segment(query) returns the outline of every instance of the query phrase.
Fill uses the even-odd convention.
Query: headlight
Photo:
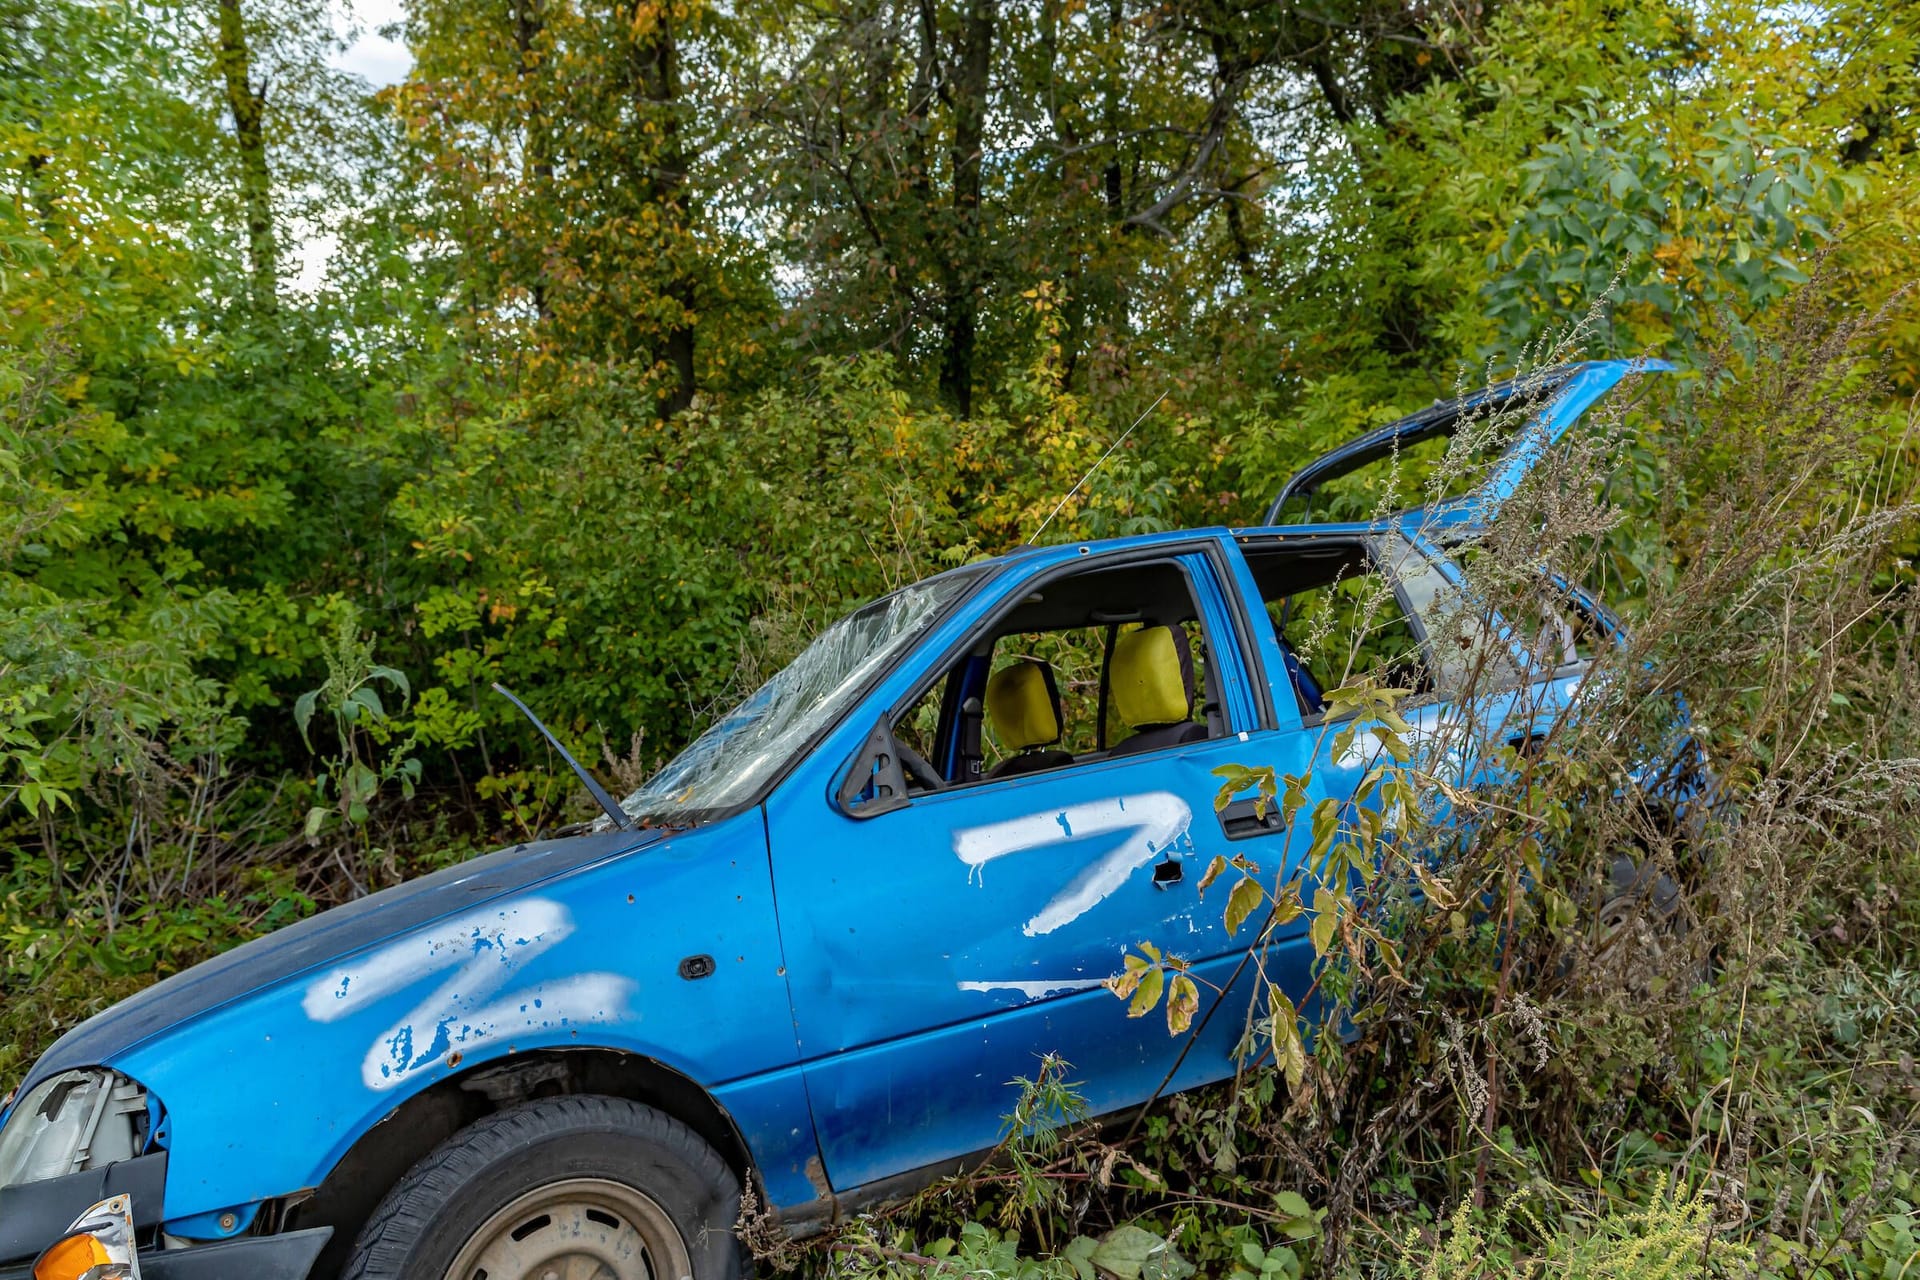
[[[0,1135],[0,1187],[40,1181],[129,1159],[143,1151],[148,1137],[148,1101],[145,1089],[123,1075],[101,1067],[64,1072],[43,1082],[15,1104]]]

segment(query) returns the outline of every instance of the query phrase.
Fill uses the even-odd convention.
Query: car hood
[[[597,832],[514,846],[420,878],[321,913],[250,942],[164,980],[115,1005],[68,1032],[37,1061],[15,1096],[20,1096],[44,1078],[64,1070],[109,1062],[150,1038],[188,1022],[252,992],[329,963],[431,921],[558,876],[655,844],[665,837],[659,829]]]

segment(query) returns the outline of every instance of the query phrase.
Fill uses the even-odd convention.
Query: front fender
[[[707,1087],[792,1065],[797,1055],[772,903],[763,817],[758,809],[604,863],[457,910],[265,987],[136,1044],[109,1064],[144,1084],[164,1103],[168,1117],[166,1219],[174,1234],[213,1239],[245,1230],[259,1201],[318,1185],[352,1143],[421,1089],[493,1059],[546,1048],[602,1047],[652,1058]],[[712,957],[710,977],[682,978],[680,963],[691,955]]]

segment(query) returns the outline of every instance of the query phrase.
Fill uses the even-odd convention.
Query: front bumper
[[[56,1178],[0,1188],[0,1264],[24,1263],[29,1269],[42,1250],[66,1234],[71,1223],[94,1204],[120,1194],[130,1197],[135,1230],[145,1233],[160,1225],[168,1156],[162,1151],[91,1170],[85,1170]],[[0,1270],[0,1279],[12,1273]]]
[[[163,1151],[110,1165],[38,1182],[0,1188],[0,1280],[28,1280],[39,1253],[66,1234],[71,1224],[94,1204],[117,1195],[130,1197],[134,1227],[144,1236],[152,1234],[162,1220],[167,1157]],[[144,1249],[139,1257],[142,1280],[306,1280],[332,1228],[323,1227],[271,1236],[249,1237],[172,1250]]]
[[[333,1231],[327,1226],[273,1236],[238,1239],[174,1250],[143,1251],[139,1260],[142,1280],[307,1280],[317,1256]],[[31,1280],[32,1260],[0,1268],[0,1280]]]

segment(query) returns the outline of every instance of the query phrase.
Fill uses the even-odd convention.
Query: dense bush
[[[1920,325],[1899,290],[1916,276],[1920,27],[1910,6],[1516,0],[1453,8],[1379,0],[1324,5],[875,3],[410,4],[411,75],[376,95],[331,68],[339,44],[323,6],[287,0],[149,6],[0,0],[0,1074],[15,1073],[62,1028],[144,983],[291,918],[584,814],[583,799],[489,683],[513,686],[584,756],[630,785],[850,604],[946,565],[1048,539],[1251,520],[1303,458],[1438,396],[1545,358],[1566,318],[1594,308],[1559,355],[1666,354],[1687,372],[1616,418],[1479,555],[1492,593],[1515,565],[1548,559],[1632,613],[1637,646],[1618,677],[1644,714],[1551,744],[1425,898],[1499,901],[1522,930],[1416,911],[1379,889],[1395,933],[1341,930],[1325,979],[1364,1028],[1357,1040],[1306,1036],[1233,1090],[1172,1102],[1117,1145],[1011,1146],[1012,1166],[815,1249],[809,1267],[1113,1271],[1140,1238],[1092,1258],[1092,1234],[1143,1223],[1210,1274],[1544,1268],[1600,1275],[1710,1265],[1798,1275],[1914,1275],[1914,858],[1913,398],[1920,385]],[[1682,687],[1739,820],[1681,845],[1614,801],[1608,778]],[[1689,927],[1678,946],[1596,947],[1579,909],[1623,846],[1683,886]],[[1334,514],[1366,514],[1387,497],[1376,477],[1331,494]],[[323,227],[332,256],[320,284],[293,283]],[[1070,1106],[1071,1069],[1058,1068],[1027,1106]],[[1409,492],[1446,459],[1422,455],[1394,482]]]

